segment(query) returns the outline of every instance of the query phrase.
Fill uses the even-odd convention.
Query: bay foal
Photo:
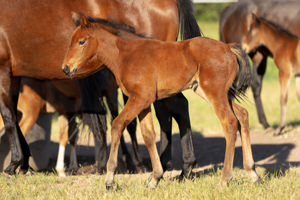
[[[122,31],[103,24],[103,20],[90,18],[94,23],[90,22],[85,15],[80,14],[80,25],[73,34],[70,45],[63,63],[62,69],[67,75],[73,78],[107,66],[115,76],[118,85],[129,98],[124,108],[114,121],[111,130],[111,148],[107,167],[106,188],[111,189],[114,184],[114,173],[117,166],[117,155],[120,137],[128,123],[138,115],[143,138],[149,152],[152,164],[153,174],[149,187],[155,187],[163,175],[163,169],[157,152],[150,104],[157,100],[168,97],[187,89],[192,89],[212,106],[222,125],[226,140],[226,148],[224,164],[220,185],[226,185],[231,177],[232,173],[236,136],[237,130],[241,132],[244,167],[254,181],[260,180],[255,170],[249,136],[248,111],[232,101],[234,96],[243,93],[250,83],[250,72],[248,60],[237,45],[230,45],[207,38],[198,37],[180,42],[165,42],[137,37],[119,37]],[[237,86],[232,85],[239,77],[239,82]]]
[[[255,50],[260,47],[264,46],[270,51],[275,63],[278,68],[279,72],[279,78],[281,90],[280,91],[280,106],[281,108],[280,121],[279,125],[274,134],[275,135],[281,134],[286,124],[286,123],[288,92],[291,78],[294,74],[297,88],[297,97],[300,102],[300,45],[299,38],[276,24],[273,23],[262,18],[258,18],[255,14],[249,14],[253,16],[252,17],[248,27],[248,34],[242,44],[244,49],[248,52]]]

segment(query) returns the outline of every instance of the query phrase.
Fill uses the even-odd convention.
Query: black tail
[[[245,97],[245,93],[247,89],[251,84],[252,79],[251,78],[251,69],[248,57],[246,53],[242,49],[240,44],[230,44],[230,48],[231,50],[236,56],[238,63],[239,67],[239,71],[236,77],[235,83],[233,84],[228,93],[229,97],[232,98],[240,98]],[[236,86],[236,82],[238,82],[237,84]]]
[[[203,35],[201,31],[193,14],[194,10],[194,5],[192,1],[193,0],[177,0],[178,10],[179,10],[180,24],[181,28],[180,29],[181,40],[189,39],[195,37],[201,36]]]

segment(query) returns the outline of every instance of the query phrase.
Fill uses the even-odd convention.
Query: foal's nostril
[[[63,69],[61,70],[67,75],[71,74],[70,73],[70,69],[68,65],[65,65]]]

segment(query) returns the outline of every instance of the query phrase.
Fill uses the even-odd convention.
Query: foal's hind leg
[[[225,153],[224,166],[222,172],[221,179],[219,184],[222,186],[227,185],[232,176],[233,162],[235,150],[235,144],[237,136],[238,122],[228,102],[227,94],[223,91],[227,91],[221,86],[216,85],[215,88],[219,88],[219,91],[213,91],[208,87],[204,89],[202,88],[206,95],[206,99],[210,102],[213,107],[216,114],[221,123],[225,135],[226,143],[226,148]],[[201,96],[202,92],[199,87],[195,92]],[[218,94],[222,92],[225,94]],[[211,84],[207,84],[207,86],[209,85]]]
[[[252,153],[250,139],[249,130],[249,126],[248,113],[246,109],[240,106],[233,102],[232,101],[232,106],[235,114],[240,124],[239,129],[241,136],[242,143],[243,157],[243,164],[245,169],[248,173],[254,182],[256,182],[260,180],[260,179],[255,170],[255,166]]]

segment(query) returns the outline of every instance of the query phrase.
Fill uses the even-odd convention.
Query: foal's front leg
[[[140,98],[140,97],[135,96],[133,97],[129,97],[129,99],[124,108],[121,112],[115,119],[113,122],[111,130],[111,146],[109,158],[107,164],[107,174],[105,183],[107,189],[112,189],[112,188],[114,184],[114,173],[117,166],[117,161],[118,149],[120,141],[120,138],[125,128],[141,111],[149,106],[151,102],[150,102],[144,98]]]
[[[278,64],[279,72],[279,78],[281,90],[280,95],[280,100],[281,110],[280,117],[280,121],[279,125],[275,131],[274,135],[280,135],[285,127],[286,125],[286,114],[287,110],[288,92],[290,82],[291,74],[290,70],[288,68],[282,69]]]
[[[151,188],[155,188],[161,178],[162,178],[163,174],[163,169],[160,160],[157,150],[155,142],[155,137],[156,137],[153,125],[151,109],[149,106],[148,108],[142,111],[139,115],[141,130],[144,141],[149,153],[152,165],[153,171],[153,176],[151,181],[148,186]]]

